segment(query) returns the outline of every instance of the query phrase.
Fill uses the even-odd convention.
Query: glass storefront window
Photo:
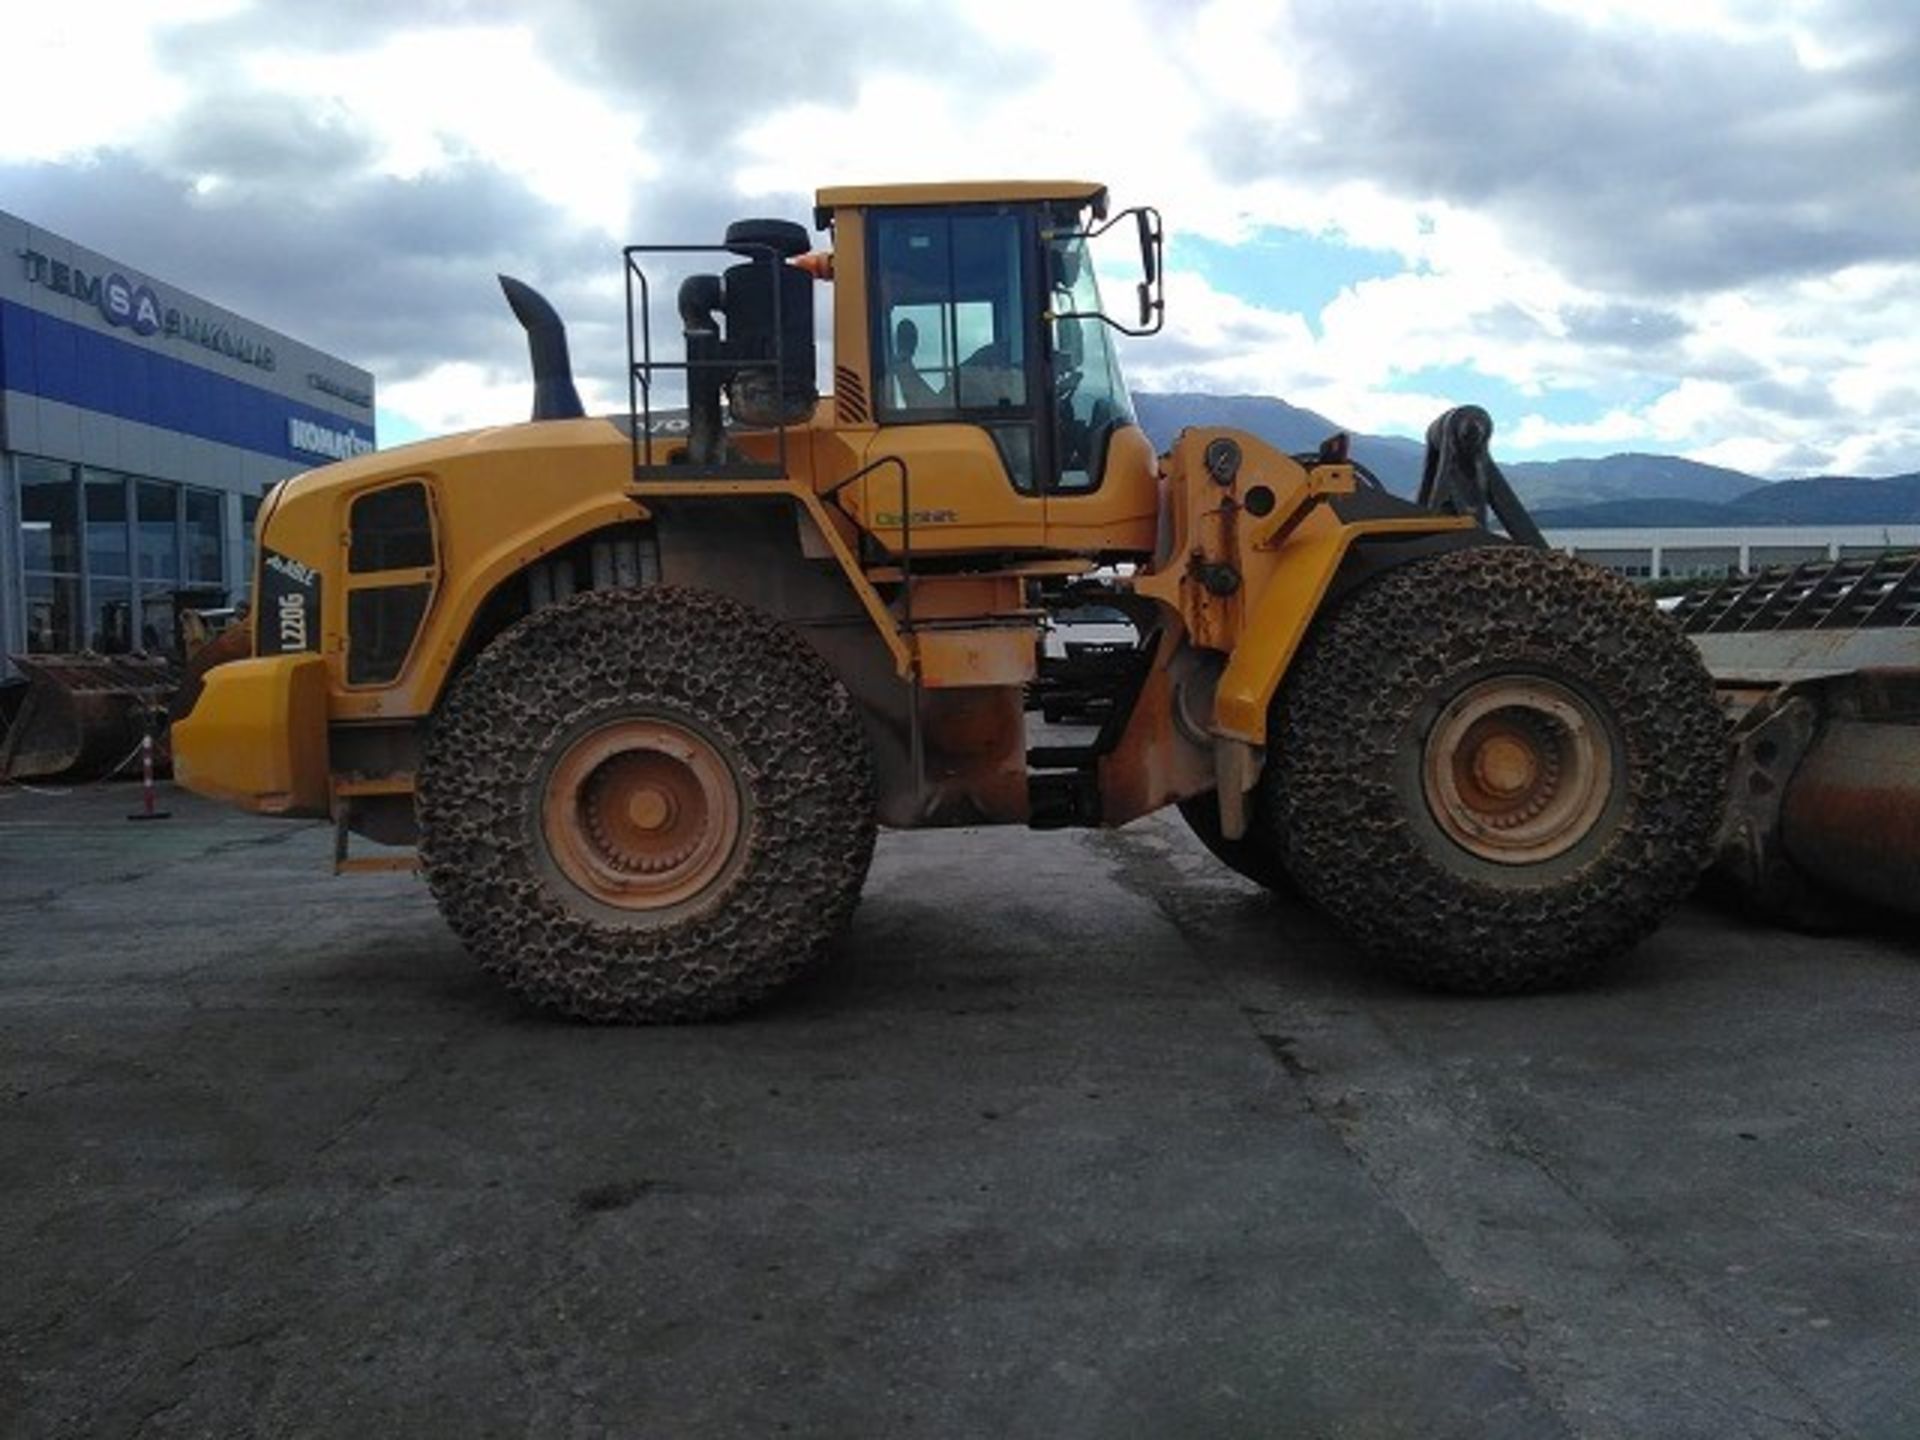
[[[23,573],[10,582],[23,599],[27,649],[32,653],[91,651],[104,654],[169,651],[176,641],[175,593],[191,586],[195,603],[207,605],[226,595],[226,495],[220,490],[134,477],[27,456],[0,457],[0,485],[12,485],[18,498]],[[240,496],[249,569],[254,527],[265,496]]]
[[[69,653],[78,649],[79,582],[77,577],[42,575],[28,575],[25,579],[27,650],[30,654]]]
[[[88,469],[84,474],[87,565],[91,576],[125,577],[131,574],[131,551],[127,509],[126,483],[123,476]]]
[[[138,486],[138,524],[139,572],[143,581],[156,580],[179,581],[180,573],[177,520],[179,487],[161,482],[141,481]]]
[[[217,492],[187,488],[183,493],[184,534],[188,581],[219,584],[224,581],[222,496]]]
[[[123,654],[135,648],[132,623],[132,583],[125,579],[104,579],[96,575],[90,578],[90,632],[86,639],[87,648],[102,654]]]
[[[77,498],[71,467],[24,456],[17,461],[24,564],[26,571],[79,571],[79,522]]]
[[[259,514],[264,502],[264,495],[242,495],[240,501],[242,525],[243,560],[240,583],[240,593],[243,598],[251,594],[256,551],[255,535]]]
[[[157,586],[143,584],[140,611],[140,634],[138,648],[154,654],[173,653],[175,642],[174,604],[175,600],[174,585],[168,584]]]

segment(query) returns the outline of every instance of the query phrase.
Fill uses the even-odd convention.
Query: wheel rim
[[[1511,865],[1536,864],[1567,852],[1591,833],[1606,807],[1612,786],[1613,759],[1602,722],[1590,704],[1565,686],[1541,678],[1515,676],[1484,680],[1458,695],[1436,719],[1425,746],[1423,781],[1430,812],[1447,837],[1480,859]]]
[[[602,726],[572,742],[551,771],[544,792],[542,824],[548,850],[564,876],[594,900],[629,910],[647,911],[678,905],[705,890],[724,872],[738,848],[743,826],[740,794],[730,764],[712,742],[688,728],[664,719],[634,718]]]

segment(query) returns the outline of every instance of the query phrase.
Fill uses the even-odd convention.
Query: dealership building
[[[285,476],[374,448],[374,383],[369,373],[108,257],[0,211],[0,677],[12,672],[6,654],[89,650],[107,654],[172,647],[176,595],[203,606],[240,601],[249,587],[253,523],[266,490]]]
[[[1768,568],[1920,550],[1920,524],[1858,525],[1837,523],[1766,526],[1558,529],[1546,531],[1548,545],[1635,580],[1701,578],[1747,574]]]

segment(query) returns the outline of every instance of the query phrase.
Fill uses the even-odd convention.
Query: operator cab
[[[906,208],[875,213],[869,218],[875,297],[872,344],[878,357],[878,417],[883,424],[955,422],[979,424],[990,432],[1015,490],[1069,494],[1097,489],[1110,436],[1117,427],[1135,423],[1078,213],[1069,202],[1023,206]]]
[[[815,224],[833,229],[836,260],[836,395],[871,394],[870,416],[842,402],[835,418],[878,425],[883,439],[864,456],[899,453],[914,469],[912,510],[948,527],[916,534],[914,543],[969,550],[995,547],[995,534],[1023,550],[1134,551],[1151,529],[1155,476],[1151,447],[1138,427],[1116,352],[1119,334],[1150,334],[1159,329],[1161,234],[1157,213],[1138,208],[1107,219],[1105,189],[1079,181],[831,188],[820,193]],[[1094,239],[1124,223],[1138,228],[1142,273],[1138,321],[1113,317],[1104,310],[1091,254]],[[996,464],[960,465],[957,453],[985,436]]]

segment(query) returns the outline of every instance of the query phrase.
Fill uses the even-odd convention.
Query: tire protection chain
[[[1278,741],[1263,781],[1270,832],[1296,882],[1363,946],[1414,981],[1450,991],[1508,992],[1569,983],[1646,934],[1693,885],[1709,857],[1724,805],[1728,755],[1726,730],[1705,665],[1680,631],[1628,582],[1556,552],[1500,546],[1452,552],[1396,569],[1350,596],[1317,626],[1275,702],[1270,732]],[[1488,667],[1569,675],[1596,696],[1617,725],[1625,758],[1625,805],[1591,853],[1542,875],[1488,878],[1435,862],[1432,838],[1415,832],[1394,761],[1426,738],[1417,732],[1421,711]]]
[[[495,639],[457,682],[429,731],[420,789],[423,869],[444,917],[485,968],[532,1001],[595,1021],[684,1021],[726,1014],[761,998],[817,961],[850,920],[871,858],[875,832],[872,763],[852,699],[822,659],[791,629],[724,596],[678,586],[651,586],[642,591],[590,591],[526,617]],[[542,776],[558,742],[603,714],[609,719],[652,705],[655,713],[696,722],[734,751],[748,805],[746,854],[717,887],[672,915],[624,921],[584,906],[539,862]]]

